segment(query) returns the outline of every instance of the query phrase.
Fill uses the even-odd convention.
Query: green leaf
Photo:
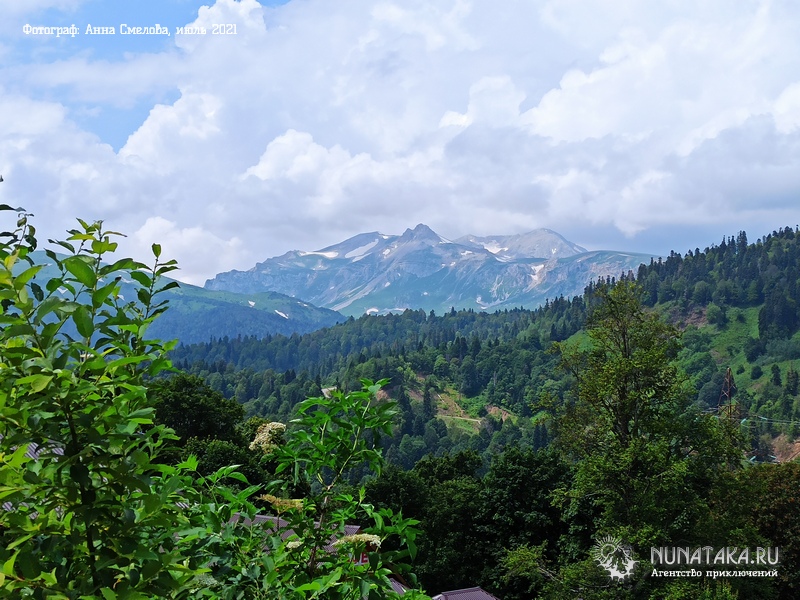
[[[14,568],[14,564],[16,559],[20,552],[20,550],[18,550],[4,563],[2,573],[9,576],[15,576]]]
[[[179,288],[180,286],[179,282],[174,281],[170,281],[170,282],[161,287],[156,290],[157,293],[163,292],[172,289]]]
[[[66,258],[63,263],[66,268],[80,283],[89,288],[93,288],[97,281],[94,271],[82,258],[78,256]]]
[[[190,471],[196,471],[199,464],[198,458],[194,455],[190,455],[186,460],[175,466],[181,469],[186,469]]]
[[[115,251],[118,244],[115,242],[111,242],[107,239],[99,240],[93,240],[91,245],[93,253],[99,255]]]
[[[116,282],[113,282],[95,290],[92,294],[92,303],[95,308],[99,308],[112,293],[118,293],[119,287]]]
[[[151,277],[146,273],[142,271],[134,271],[130,273],[131,278],[138,282],[143,286],[147,288],[151,286],[153,282]]]
[[[117,594],[111,589],[107,588],[103,588],[100,590],[102,595],[105,600],[116,600],[117,598]]]
[[[85,338],[91,338],[94,332],[94,324],[88,309],[81,304],[75,311],[72,316],[74,322],[80,335]]]
[[[155,258],[159,258],[161,254],[161,245],[156,243],[155,243],[153,244],[152,245],[152,251],[155,257]]]
[[[228,478],[236,480],[244,483],[247,484],[249,483],[244,475],[240,472],[236,471],[233,471],[227,474]]]
[[[26,455],[29,445],[22,445],[15,450],[11,456],[11,458],[5,460],[5,466],[12,468],[17,468],[25,462],[32,459]]]
[[[30,539],[34,537],[35,533],[29,533],[17,538],[7,545],[6,550],[11,550],[23,544]]]
[[[145,510],[148,513],[154,513],[162,506],[162,502],[158,494],[150,494],[145,496],[143,501]]]
[[[32,392],[36,393],[40,392],[47,387],[52,380],[54,376],[50,375],[38,374],[30,377],[30,388]]]
[[[51,296],[42,302],[36,309],[35,320],[36,324],[41,323],[46,315],[52,312],[62,304],[62,300],[56,296]]]
[[[129,357],[120,358],[110,362],[107,365],[107,370],[112,371],[129,364],[137,364],[148,360],[148,356],[127,356]]]
[[[21,273],[15,276],[15,287],[19,290],[23,286],[29,281],[42,269],[44,265],[38,265],[30,267]]]
[[[45,287],[48,292],[52,293],[56,291],[62,285],[74,294],[74,289],[68,284],[64,284],[61,278],[52,278],[47,281]]]

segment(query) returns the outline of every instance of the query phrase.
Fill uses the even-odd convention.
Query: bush
[[[744,346],[744,350],[745,356],[748,362],[754,362],[759,356],[763,354],[766,348],[765,342],[759,338],[748,337],[745,341]]]
[[[104,258],[116,250],[115,233],[105,231],[101,223],[84,223],[58,246],[67,251],[66,257],[47,250],[48,267],[43,263],[29,215],[19,209],[17,228],[0,239],[0,296],[3,308],[0,337],[0,423],[4,435],[0,444],[0,496],[13,507],[1,512],[2,538],[0,561],[4,563],[0,586],[7,597],[110,598],[170,597],[183,591],[198,572],[198,564],[184,553],[184,543],[173,535],[191,524],[179,505],[184,480],[177,471],[157,462],[163,442],[175,436],[166,428],[152,426],[153,412],[143,380],[170,366],[164,352],[170,347],[146,338],[147,327],[166,307],[155,300],[160,292],[176,284],[158,287],[159,277],[175,268],[174,261],[160,262],[160,247],[153,245],[154,263],[151,268],[127,258],[105,265]],[[120,292],[123,281],[128,280],[139,303],[125,301]],[[14,210],[3,204],[0,210]]]
[[[728,321],[727,315],[725,309],[713,303],[710,303],[707,308],[706,316],[709,323],[718,325],[720,327],[724,327]]]
[[[392,405],[373,402],[378,386],[368,383],[362,392],[308,400],[300,405],[300,418],[274,456],[280,470],[312,491],[299,501],[273,499],[276,512],[289,501],[285,527],[249,527],[258,514],[251,499],[257,491],[234,466],[225,466],[205,477],[198,474],[198,459],[192,456],[174,467],[163,463],[164,442],[177,440],[173,430],[153,423],[154,407],[144,381],[171,366],[165,352],[173,345],[147,339],[147,328],[167,306],[157,300],[159,293],[178,284],[164,281],[162,276],[176,268],[174,261],[161,262],[159,245],[153,245],[154,262],[151,268],[130,259],[105,262],[118,246],[102,223],[81,222],[66,241],[54,242],[68,253],[45,252],[49,266],[44,264],[28,214],[19,209],[16,230],[0,234],[0,432],[0,498],[12,508],[0,511],[0,596],[9,598],[116,599],[212,597],[216,598],[349,599],[397,597],[389,585],[387,560],[400,572],[407,569],[401,561],[414,553],[415,522],[365,504],[363,488],[357,498],[337,486],[349,468],[365,462],[378,471],[383,460],[374,443],[391,427]],[[367,538],[344,538],[344,524],[372,521]],[[397,550],[382,553],[377,546],[391,536]],[[223,485],[226,480],[238,481],[245,489],[233,491]],[[340,540],[334,551],[322,550],[334,537]],[[369,556],[364,564],[351,560],[363,551]],[[296,535],[288,540],[279,535],[291,529]],[[0,212],[17,210],[0,204]]]

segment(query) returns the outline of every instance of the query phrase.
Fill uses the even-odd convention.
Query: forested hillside
[[[800,465],[791,461],[798,420],[798,394],[797,231],[786,229],[747,245],[744,234],[713,247],[645,265],[634,273],[588,285],[583,297],[551,300],[535,311],[516,309],[491,314],[454,310],[440,316],[419,311],[356,319],[306,335],[235,338],[173,348],[171,357],[182,372],[164,377],[166,345],[140,337],[166,306],[156,300],[158,278],[175,267],[160,261],[148,272],[125,260],[107,266],[100,258],[113,248],[98,225],[86,225],[85,236],[98,242],[64,259],[50,256],[60,273],[42,289],[33,279],[42,267],[34,264],[17,275],[13,262],[28,259],[26,235],[13,234],[17,248],[3,249],[4,316],[2,390],[2,491],[10,500],[2,516],[4,586],[18,594],[31,581],[60,590],[71,586],[70,564],[39,556],[39,540],[97,570],[84,589],[163,589],[198,589],[209,582],[212,597],[234,597],[238,590],[295,589],[297,597],[331,585],[356,599],[363,589],[389,590],[388,574],[406,572],[409,557],[427,593],[479,585],[507,600],[534,598],[795,598],[800,588],[800,521],[796,510]],[[649,547],[778,549],[761,576],[652,577]],[[271,518],[288,512],[307,537],[255,536],[235,525],[234,513]],[[353,541],[370,559],[362,565],[343,552],[321,563],[318,552],[348,524],[369,532]],[[604,539],[632,547],[621,581],[611,580],[595,559]],[[121,298],[119,280],[102,281],[114,271],[135,272],[142,307]],[[57,515],[65,509],[76,521],[77,538]],[[171,566],[183,560],[193,565],[185,575]],[[753,562],[729,563],[725,569],[755,568]],[[93,511],[99,494],[109,514]],[[114,557],[106,564],[94,558],[100,551]],[[173,536],[192,527],[204,535]],[[152,553],[152,540],[170,552]],[[138,563],[153,565],[140,576]],[[117,535],[129,545],[115,548]]]
[[[366,316],[303,336],[225,339],[175,348],[173,355],[178,367],[203,377],[208,384],[259,418],[291,420],[293,406],[307,395],[321,395],[329,388],[357,389],[359,377],[390,379],[384,395],[395,400],[400,410],[391,435],[380,440],[391,467],[379,479],[367,479],[370,500],[420,520],[423,528],[417,571],[429,591],[479,584],[505,598],[573,597],[578,588],[586,598],[661,597],[668,591],[676,598],[794,597],[799,527],[792,508],[800,475],[796,464],[756,464],[790,460],[798,453],[794,441],[800,426],[797,367],[800,345],[797,293],[800,232],[786,228],[749,244],[743,232],[714,246],[642,265],[637,272],[590,284],[581,298],[558,298],[533,311],[515,309],[491,314],[452,310],[441,316],[410,310],[400,315]],[[597,534],[614,531],[641,547],[673,541],[701,544],[780,545],[784,553],[780,582],[727,581],[610,587],[586,558]],[[594,356],[590,350],[623,325],[640,332],[641,355],[633,366],[606,353]],[[605,411],[605,395],[632,368],[631,375],[644,386],[644,394],[629,414]],[[617,299],[628,312],[601,320],[617,291],[629,290],[639,300]],[[650,384],[644,376],[646,367],[654,369]]]
[[[179,339],[184,343],[194,343],[227,336],[235,336],[244,332],[259,337],[274,334],[306,333],[344,321],[345,317],[334,311],[317,307],[288,296],[273,292],[264,292],[247,295],[221,291],[214,291],[183,283],[178,286],[176,280],[164,277],[160,285],[176,284],[164,292],[165,300],[169,301],[170,310],[152,324],[151,334],[161,339]],[[41,264],[42,268],[33,279],[42,284],[58,276],[55,259],[64,258],[64,254],[54,254],[55,258],[48,257],[44,251],[38,250],[31,253],[32,259]],[[126,278],[119,281],[121,298],[135,299],[137,292],[134,282]],[[67,291],[63,286],[57,293],[64,295]]]
[[[547,351],[552,343],[580,334],[598,284],[590,284],[581,298],[558,298],[533,311],[519,309],[490,313],[454,310],[441,316],[410,310],[400,315],[366,316],[302,336],[244,337],[178,347],[172,354],[177,366],[203,377],[215,389],[245,405],[249,414],[287,419],[294,404],[307,395],[337,385],[353,390],[360,377],[391,379],[389,394],[399,401],[406,412],[397,436],[398,448],[406,434],[405,453],[389,453],[405,466],[428,451],[460,447],[464,440],[454,443],[445,439],[477,428],[484,441],[471,441],[471,448],[483,450],[525,437],[539,441],[545,437],[540,401],[543,396],[563,398],[569,379],[557,367],[556,357]],[[689,376],[700,409],[716,410],[728,366],[732,369],[735,401],[760,457],[770,454],[768,442],[783,433],[793,438],[799,428],[798,375],[793,361],[800,357],[800,342],[795,335],[800,323],[796,298],[800,234],[787,227],[748,245],[745,232],[708,248],[670,256],[640,267],[634,278],[643,290],[643,301],[683,331],[679,364]],[[484,418],[483,426],[470,428],[470,421],[451,418],[454,412],[466,418]],[[505,428],[486,412],[513,417]],[[441,419],[434,418],[438,409],[452,427],[446,430]],[[432,396],[435,406],[426,408],[425,395]]]

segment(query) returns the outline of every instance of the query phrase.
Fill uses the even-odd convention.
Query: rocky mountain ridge
[[[649,262],[651,255],[602,251],[588,251],[546,228],[516,235],[478,237],[469,235],[449,241],[422,223],[400,235],[388,235],[378,232],[361,233],[337,244],[314,251],[294,250],[257,264],[250,270],[221,273],[206,282],[205,289],[242,293],[277,292],[350,315],[371,314],[422,308],[440,313],[453,307],[492,310],[522,306],[533,309],[548,298],[581,294],[589,281],[636,269],[641,262]]]

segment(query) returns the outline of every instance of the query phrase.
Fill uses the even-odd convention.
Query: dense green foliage
[[[198,565],[186,563],[175,533],[190,523],[179,507],[179,480],[172,470],[160,470],[157,458],[162,442],[173,434],[162,427],[143,428],[153,417],[142,382],[145,374],[155,374],[168,365],[161,344],[145,339],[146,328],[164,307],[154,302],[156,278],[174,267],[172,263],[159,263],[160,249],[154,245],[155,263],[150,269],[126,259],[105,266],[102,261],[117,245],[101,225],[82,223],[61,245],[71,253],[63,260],[48,250],[48,256],[55,264],[60,276],[48,280],[44,289],[31,281],[42,266],[34,263],[29,253],[36,248],[35,230],[22,212],[15,232],[9,233],[0,250],[0,296],[3,300],[0,383],[0,419],[3,463],[0,494],[13,508],[2,513],[3,591],[13,597],[145,597],[147,593],[168,596],[188,585]],[[139,282],[140,305],[120,300],[118,281],[123,274]],[[76,335],[64,332],[67,322],[73,324]]]
[[[357,390],[359,377],[391,379],[388,391],[400,410],[391,436],[382,440],[386,457],[396,466],[367,486],[374,503],[402,509],[422,522],[418,572],[430,591],[480,584],[505,598],[526,598],[539,593],[557,597],[596,596],[752,597],[791,596],[794,575],[787,566],[782,584],[742,582],[617,590],[588,557],[595,536],[616,532],[634,543],[781,544],[789,548],[792,541],[778,534],[797,526],[786,505],[755,520],[719,498],[726,491],[752,495],[747,507],[769,501],[770,487],[747,488],[747,470],[737,475],[741,460],[768,461],[782,444],[788,457],[800,422],[796,359],[800,358],[797,303],[800,233],[784,228],[749,245],[744,232],[715,246],[658,260],[620,278],[623,290],[635,278],[641,290],[641,306],[616,317],[608,313],[613,279],[590,284],[582,298],[557,299],[534,311],[515,310],[489,314],[455,310],[440,316],[412,310],[399,315],[366,316],[305,336],[223,339],[174,349],[173,356],[182,368],[205,379],[211,387],[243,404],[248,414],[286,419],[300,400],[330,386]],[[552,478],[524,487],[513,531],[497,525],[499,498],[514,497],[514,474],[495,480],[494,465],[508,460],[545,461],[536,451],[555,441],[558,453],[549,457]],[[595,326],[625,325],[632,316],[641,348],[629,355],[608,353],[612,341]],[[735,379],[728,393],[739,419],[718,427],[715,418],[727,367]],[[453,457],[478,456],[480,461],[452,468]],[[603,404],[620,393],[624,399],[611,406]],[[563,354],[547,352],[558,341]],[[740,440],[745,452],[734,450]]]
[[[415,554],[416,523],[385,507],[377,509],[366,502],[364,488],[353,491],[345,482],[348,472],[359,465],[379,474],[384,460],[375,444],[379,435],[390,429],[394,409],[391,403],[377,402],[375,396],[382,384],[365,381],[361,390],[347,394],[338,391],[329,397],[310,398],[298,405],[298,417],[288,428],[279,422],[262,423],[250,447],[274,462],[276,475],[284,473],[289,477],[271,482],[261,500],[268,504],[273,517],[263,528],[252,526],[248,531],[257,530],[258,535],[242,535],[242,523],[259,520],[259,510],[249,499],[257,485],[238,493],[222,490],[215,503],[205,505],[221,513],[211,518],[211,512],[201,510],[206,528],[202,538],[209,561],[208,596],[230,599],[286,599],[325,598],[333,600],[374,600],[399,597],[391,589],[389,575],[404,577],[407,583],[415,583],[404,561]],[[346,525],[362,523],[364,528],[358,534],[347,534]],[[404,596],[422,600],[428,597],[412,590]],[[302,498],[291,498],[296,490],[303,490]]]
[[[326,598],[389,597],[387,575],[405,573],[416,548],[415,569],[428,592],[480,585],[502,598],[795,598],[800,580],[800,518],[796,512],[799,466],[763,464],[782,444],[788,457],[799,419],[797,280],[800,234],[786,228],[749,245],[743,233],[714,247],[642,266],[637,274],[591,284],[582,298],[558,298],[535,311],[515,310],[489,314],[461,311],[438,316],[420,311],[356,319],[312,334],[222,339],[173,349],[172,358],[186,373],[150,379],[168,364],[161,344],[147,340],[147,328],[160,310],[155,282],[172,264],[147,267],[126,260],[107,265],[100,259],[115,246],[99,224],[84,224],[63,247],[71,254],[51,257],[58,272],[42,287],[40,266],[29,260],[36,240],[25,216],[3,247],[0,287],[3,308],[0,434],[0,497],[13,507],[2,513],[1,584],[10,597],[97,598],[131,597]],[[779,577],[712,580],[657,579],[646,576],[648,546],[781,547]],[[590,556],[594,542],[613,533],[635,546],[641,564],[629,580],[613,582]],[[121,300],[117,275],[137,282],[139,303]],[[265,512],[282,517],[265,528],[246,526]],[[369,537],[342,539],[346,524],[357,523]],[[719,415],[715,409],[724,388],[734,407]],[[727,366],[737,381],[722,388]],[[367,380],[390,380],[383,390]]]
[[[403,560],[414,554],[415,522],[365,503],[363,490],[354,495],[342,489],[342,480],[356,463],[379,473],[383,460],[375,444],[391,427],[393,404],[374,400],[379,386],[366,381],[363,391],[309,399],[298,407],[299,417],[284,438],[264,434],[286,429],[283,424],[248,422],[233,430],[243,411],[239,405],[212,393],[196,378],[184,377],[153,384],[152,378],[170,366],[163,344],[147,338],[148,327],[166,307],[159,295],[175,284],[158,287],[175,263],[160,261],[161,248],[155,244],[152,268],[128,259],[105,263],[118,245],[100,223],[81,223],[60,246],[69,253],[65,256],[46,251],[58,275],[34,280],[44,266],[33,260],[37,242],[28,214],[18,208],[17,230],[5,233],[0,247],[0,496],[0,587],[3,597],[103,600],[153,598],[372,599],[396,597],[387,575],[407,572]],[[198,472],[199,462],[193,455],[173,466],[163,452],[172,441],[189,446],[200,437],[180,440],[173,429],[154,423],[156,405],[162,421],[170,421],[182,432],[200,435],[206,448],[218,443],[234,443],[256,428],[250,450],[290,477],[275,480],[264,498],[272,510],[265,516],[254,503],[261,485],[251,485],[236,466],[225,466],[207,474]],[[124,278],[136,282],[136,301],[124,300],[120,291]],[[345,536],[345,525],[358,520],[367,527],[365,535]],[[157,403],[148,394],[148,383],[159,390]],[[304,497],[292,499],[282,495],[302,489]]]

